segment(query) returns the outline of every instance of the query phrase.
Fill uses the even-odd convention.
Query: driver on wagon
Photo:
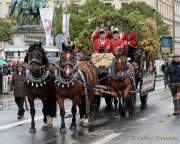
[[[111,39],[111,43],[112,53],[114,54],[118,51],[120,55],[124,55],[124,41],[120,39],[119,32],[118,28],[114,28],[112,31],[112,34],[113,38]]]
[[[93,45],[93,52],[96,53],[103,53],[108,51],[108,53],[111,47],[111,41],[110,40],[106,38],[106,31],[104,29],[100,29],[99,32],[99,38],[95,40],[94,44]]]

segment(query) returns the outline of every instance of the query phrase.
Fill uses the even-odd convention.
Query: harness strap
[[[84,89],[85,93],[85,100],[86,110],[86,114],[89,114],[90,112],[89,104],[88,93],[88,87],[84,76],[81,70],[78,70],[79,73],[82,80],[83,81],[85,90]]]

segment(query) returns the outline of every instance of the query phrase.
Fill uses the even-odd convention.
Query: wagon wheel
[[[141,105],[141,109],[145,109],[147,106],[148,93],[147,92],[145,93],[140,93],[140,97]]]
[[[94,100],[95,112],[98,112],[100,107],[101,97],[99,95],[95,95],[94,98]]]

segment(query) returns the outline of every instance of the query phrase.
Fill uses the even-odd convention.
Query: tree
[[[11,22],[8,21],[3,19],[0,19],[0,41],[9,41],[10,40],[10,36],[11,32],[10,30],[12,25]]]
[[[106,5],[98,0],[87,0],[85,4],[81,6],[78,5],[74,3],[69,4],[68,7],[68,13],[70,13],[70,35],[72,39],[73,39],[77,38],[80,33],[84,28],[85,27],[87,27],[89,22],[89,19],[93,19],[94,18],[98,15],[100,15],[105,12],[108,11],[115,11],[115,9],[113,7],[109,6],[104,6]],[[58,8],[57,7],[55,16],[54,21],[55,30],[56,34],[62,32],[62,16],[65,9],[61,8]]]
[[[158,36],[164,35],[168,35],[169,33],[167,25],[163,22],[162,17],[159,12],[156,12],[152,7],[148,5],[144,2],[133,2],[128,4],[128,3],[123,5],[123,6],[119,11],[120,14],[126,16],[131,14],[135,12],[135,11],[139,13],[137,14],[144,16],[146,18],[150,18],[154,19],[154,13],[155,15],[155,19],[157,26],[158,31],[157,32]],[[138,15],[133,15],[136,17],[138,17]]]

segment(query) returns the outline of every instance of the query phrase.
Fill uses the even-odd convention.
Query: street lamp
[[[172,5],[173,3],[172,7],[173,19],[173,47],[172,52],[175,51],[175,35],[176,37],[175,30],[175,4],[176,0],[171,1],[173,2]]]

